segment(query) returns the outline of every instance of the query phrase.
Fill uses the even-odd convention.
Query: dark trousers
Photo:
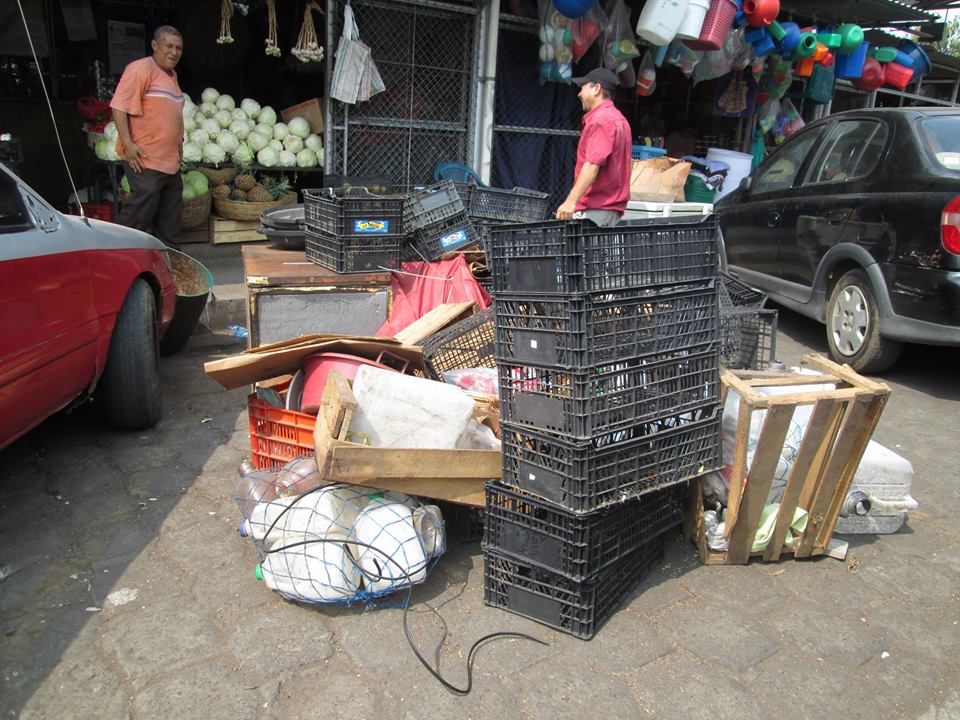
[[[125,164],[124,171],[132,192],[122,206],[118,220],[120,224],[152,234],[166,244],[172,246],[176,245],[175,241],[180,229],[180,218],[183,184],[179,173],[169,174],[151,169],[145,169],[140,172],[134,172]]]

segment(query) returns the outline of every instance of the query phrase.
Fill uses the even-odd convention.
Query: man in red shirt
[[[602,226],[614,226],[623,215],[630,196],[631,130],[625,117],[617,110],[612,101],[612,94],[618,83],[616,75],[609,69],[597,68],[580,78],[573,78],[572,82],[580,87],[579,97],[585,113],[582,122],[583,128],[578,146],[574,185],[566,199],[556,211],[556,219],[587,218]]]
[[[126,163],[124,170],[131,188],[131,194],[124,203],[118,219],[121,224],[145,231],[150,231],[164,243],[173,246],[179,230],[182,199],[182,182],[179,171],[182,154],[184,97],[179,87],[174,69],[182,56],[183,44],[181,33],[171,26],[162,26],[157,29],[151,42],[153,55],[130,63],[124,70],[111,103],[112,115],[118,131],[117,152]]]

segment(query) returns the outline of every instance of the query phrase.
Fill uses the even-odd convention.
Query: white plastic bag
[[[352,104],[365,101],[386,88],[371,55],[370,48],[360,40],[359,32],[350,2],[348,0],[344,9],[344,25],[336,56],[336,62],[331,80],[330,96],[345,103]]]

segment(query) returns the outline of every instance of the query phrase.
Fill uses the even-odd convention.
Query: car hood
[[[60,215],[60,219],[63,224],[68,227],[84,246],[90,249],[109,249],[113,250],[130,249],[148,249],[161,251],[167,249],[161,241],[144,232],[113,223],[92,219],[84,220],[75,216]]]

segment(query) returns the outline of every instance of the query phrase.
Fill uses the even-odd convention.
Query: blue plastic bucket
[[[836,55],[835,64],[836,78],[853,80],[862,77],[864,63],[868,54],[869,46],[869,42],[865,41],[850,55],[840,54]]]
[[[928,73],[932,67],[928,56],[921,46],[912,40],[906,39],[902,39],[899,45],[899,51],[912,58],[912,65],[907,66],[914,68],[914,78]]]

